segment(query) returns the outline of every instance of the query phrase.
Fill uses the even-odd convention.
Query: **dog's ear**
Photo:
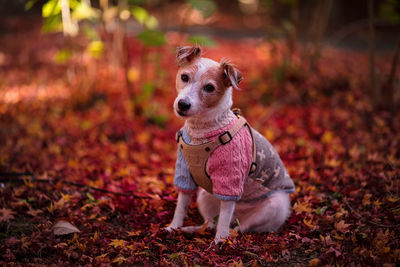
[[[241,82],[243,78],[239,70],[232,64],[227,60],[226,59],[222,59],[220,63],[221,69],[222,69],[223,81],[226,86],[231,86],[237,90],[241,90],[238,86],[240,82]]]
[[[202,52],[200,47],[198,46],[192,46],[194,47],[188,46],[177,47],[177,56],[176,54],[177,59],[177,63],[179,67],[181,67],[186,64],[189,63],[195,59],[199,57],[200,57]]]

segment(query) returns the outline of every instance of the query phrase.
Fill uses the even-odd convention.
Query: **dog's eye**
[[[181,76],[181,80],[184,82],[188,82],[189,80],[189,76],[186,74],[182,74]]]
[[[205,87],[204,85],[204,89],[205,91],[210,93],[214,91],[215,89],[213,85],[209,84],[208,83]]]

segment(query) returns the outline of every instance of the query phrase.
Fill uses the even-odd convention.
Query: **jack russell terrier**
[[[214,243],[218,243],[229,236],[231,223],[236,222],[236,229],[245,232],[265,232],[276,231],[283,224],[290,214],[290,203],[289,194],[295,191],[294,184],[275,149],[262,135],[248,125],[245,119],[231,109],[232,104],[232,88],[239,89],[238,85],[242,79],[241,73],[231,64],[227,61],[223,60],[219,63],[210,59],[201,57],[202,50],[198,47],[178,47],[177,52],[177,61],[179,69],[176,78],[176,87],[178,94],[173,105],[175,113],[179,117],[185,119],[185,125],[177,134],[178,152],[176,164],[174,183],[179,193],[173,220],[166,230],[171,231],[179,228],[185,232],[194,232],[202,228],[216,229]],[[192,196],[198,190],[197,200],[199,212],[205,220],[203,225],[182,227],[184,218]]]

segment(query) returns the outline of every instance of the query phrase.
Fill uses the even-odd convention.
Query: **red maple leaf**
[[[15,212],[9,209],[1,208],[3,209],[0,209],[1,216],[0,217],[0,221],[9,221],[15,218],[14,217]]]

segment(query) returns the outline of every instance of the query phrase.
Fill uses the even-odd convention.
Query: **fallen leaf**
[[[124,248],[126,243],[126,241],[121,239],[113,239],[112,242],[109,243],[109,245],[114,247],[115,248],[121,247]]]
[[[42,210],[38,209],[39,210],[35,210],[31,208],[26,212],[29,216],[30,215],[34,217],[43,212]]]
[[[235,229],[230,229],[230,236],[233,238],[237,238],[239,234],[238,231],[234,230]]]
[[[326,246],[330,246],[334,244],[334,243],[329,234],[325,237],[321,235],[320,234],[320,239],[324,244]]]
[[[6,241],[6,245],[9,246],[13,246],[20,243],[21,242],[20,240],[15,238],[16,237],[12,237],[10,238]]]
[[[80,232],[80,230],[78,229],[70,223],[66,221],[62,220],[59,220],[53,227],[53,233],[56,235],[67,235],[67,234]]]
[[[386,199],[390,202],[395,203],[393,202],[397,202],[400,198],[398,197],[388,196]]]
[[[242,267],[244,266],[242,261],[240,258],[239,261],[234,261],[228,265],[231,267]]]
[[[304,218],[303,220],[304,224],[311,228],[314,228],[312,229],[317,228],[315,227],[317,226],[312,224],[313,219],[312,218],[308,219]]]
[[[199,238],[194,238],[195,241],[202,244],[206,245],[207,244],[203,239]]]
[[[329,131],[325,132],[321,138],[321,142],[325,144],[328,144],[332,141],[333,137],[333,133]]]
[[[311,213],[312,210],[311,207],[310,203],[302,202],[296,202],[293,207],[293,208],[296,212],[298,214],[303,213],[301,212]]]
[[[330,247],[327,252],[328,253],[334,253],[336,257],[339,257],[341,254],[342,253],[333,247]]]
[[[129,237],[138,236],[140,235],[142,231],[141,230],[137,230],[135,231],[129,231],[125,232],[127,233]]]
[[[68,244],[64,242],[60,242],[62,243],[59,243],[53,246],[56,248],[64,249],[69,246],[68,245]]]
[[[9,221],[15,218],[14,217],[15,212],[9,209],[1,208],[3,209],[0,209],[1,216],[0,217],[0,222],[3,221]]]
[[[309,267],[319,266],[320,262],[321,261],[317,258],[313,258],[315,259],[310,260],[308,264]]]
[[[340,232],[345,233],[347,232],[350,225],[351,224],[345,224],[344,220],[342,220],[334,224],[336,230]]]
[[[119,263],[117,264],[120,265],[126,261],[126,258],[125,258],[121,256],[117,257],[111,262],[115,263]]]

